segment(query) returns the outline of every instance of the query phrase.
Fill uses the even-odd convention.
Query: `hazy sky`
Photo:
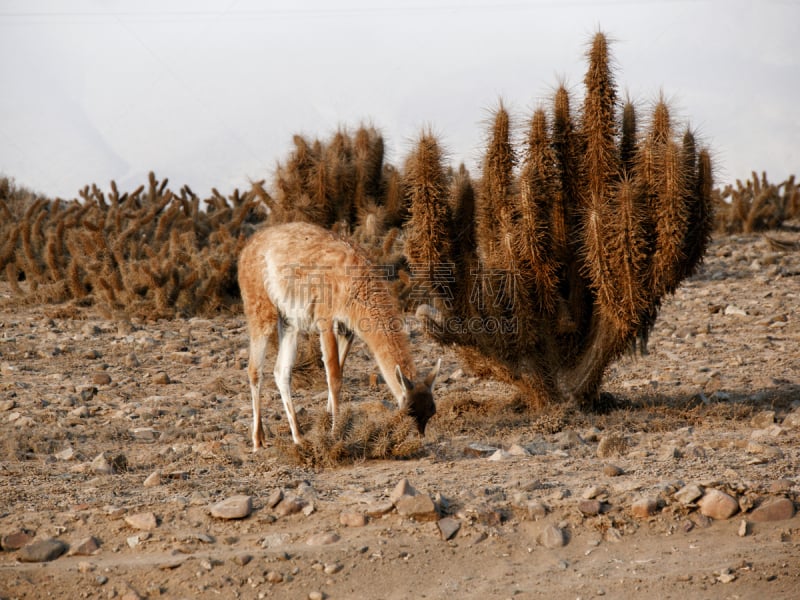
[[[747,177],[752,169],[765,170],[776,183],[800,169],[800,1],[585,1],[332,0],[328,1],[184,0],[0,0],[0,172],[39,192],[72,199],[83,185],[95,182],[105,190],[113,178],[126,191],[145,182],[148,170],[168,179],[173,190],[187,183],[204,198],[214,186],[224,193],[258,179],[270,180],[277,161],[285,159],[294,133],[326,139],[342,124],[352,129],[367,121],[383,132],[390,162],[400,165],[423,127],[434,128],[454,165],[462,160],[477,175],[490,110],[502,99],[515,117],[520,132],[534,107],[547,102],[560,77],[566,80],[577,105],[582,99],[586,43],[599,27],[613,38],[619,89],[645,108],[663,89],[677,116],[687,118],[713,150],[719,183]]]

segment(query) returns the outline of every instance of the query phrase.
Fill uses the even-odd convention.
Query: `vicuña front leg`
[[[274,369],[274,373],[276,384],[279,390],[290,427],[294,443],[300,444],[300,435],[295,411],[291,394],[291,380],[292,368],[296,359],[298,330],[294,327],[284,325],[280,322],[278,327],[279,337],[279,348]]]

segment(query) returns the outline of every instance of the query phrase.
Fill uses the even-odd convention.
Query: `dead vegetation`
[[[752,178],[743,183],[737,179],[735,187],[731,184],[715,192],[716,200],[716,231],[726,234],[741,233],[749,233],[780,228],[785,221],[800,218],[800,184],[795,183],[795,177],[791,176],[786,180],[778,184],[769,183],[765,171],[760,176],[753,171]]]

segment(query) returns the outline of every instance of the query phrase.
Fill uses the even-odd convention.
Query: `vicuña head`
[[[421,435],[436,410],[432,391],[442,360],[423,378],[419,378],[410,352],[408,337],[381,268],[374,266],[362,251],[351,243],[327,230],[311,224],[295,222],[265,228],[252,236],[239,256],[238,277],[250,339],[248,374],[251,390],[253,417],[252,441],[254,452],[264,444],[264,432],[260,416],[260,395],[263,367],[269,336],[277,329],[279,344],[274,370],[275,381],[281,396],[295,444],[301,441],[291,394],[291,370],[296,358],[298,334],[302,331],[319,333],[328,386],[327,408],[335,423],[342,382],[342,370],[355,333],[367,344],[399,407],[413,417]]]

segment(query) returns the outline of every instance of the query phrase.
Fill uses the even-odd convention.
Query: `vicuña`
[[[342,370],[355,333],[366,343],[400,408],[414,418],[420,434],[424,434],[427,422],[436,412],[432,391],[441,363],[441,359],[426,377],[418,378],[403,320],[380,269],[372,264],[362,250],[336,234],[312,224],[296,222],[264,228],[252,236],[241,253],[238,264],[238,279],[250,336],[248,374],[251,391],[253,415],[252,439],[254,451],[263,446],[265,439],[260,412],[260,396],[263,367],[269,337],[277,326],[278,346],[274,374],[295,443],[301,440],[291,394],[291,371],[296,358],[298,334],[302,331],[319,333],[328,387],[327,409],[335,421],[342,384]]]

